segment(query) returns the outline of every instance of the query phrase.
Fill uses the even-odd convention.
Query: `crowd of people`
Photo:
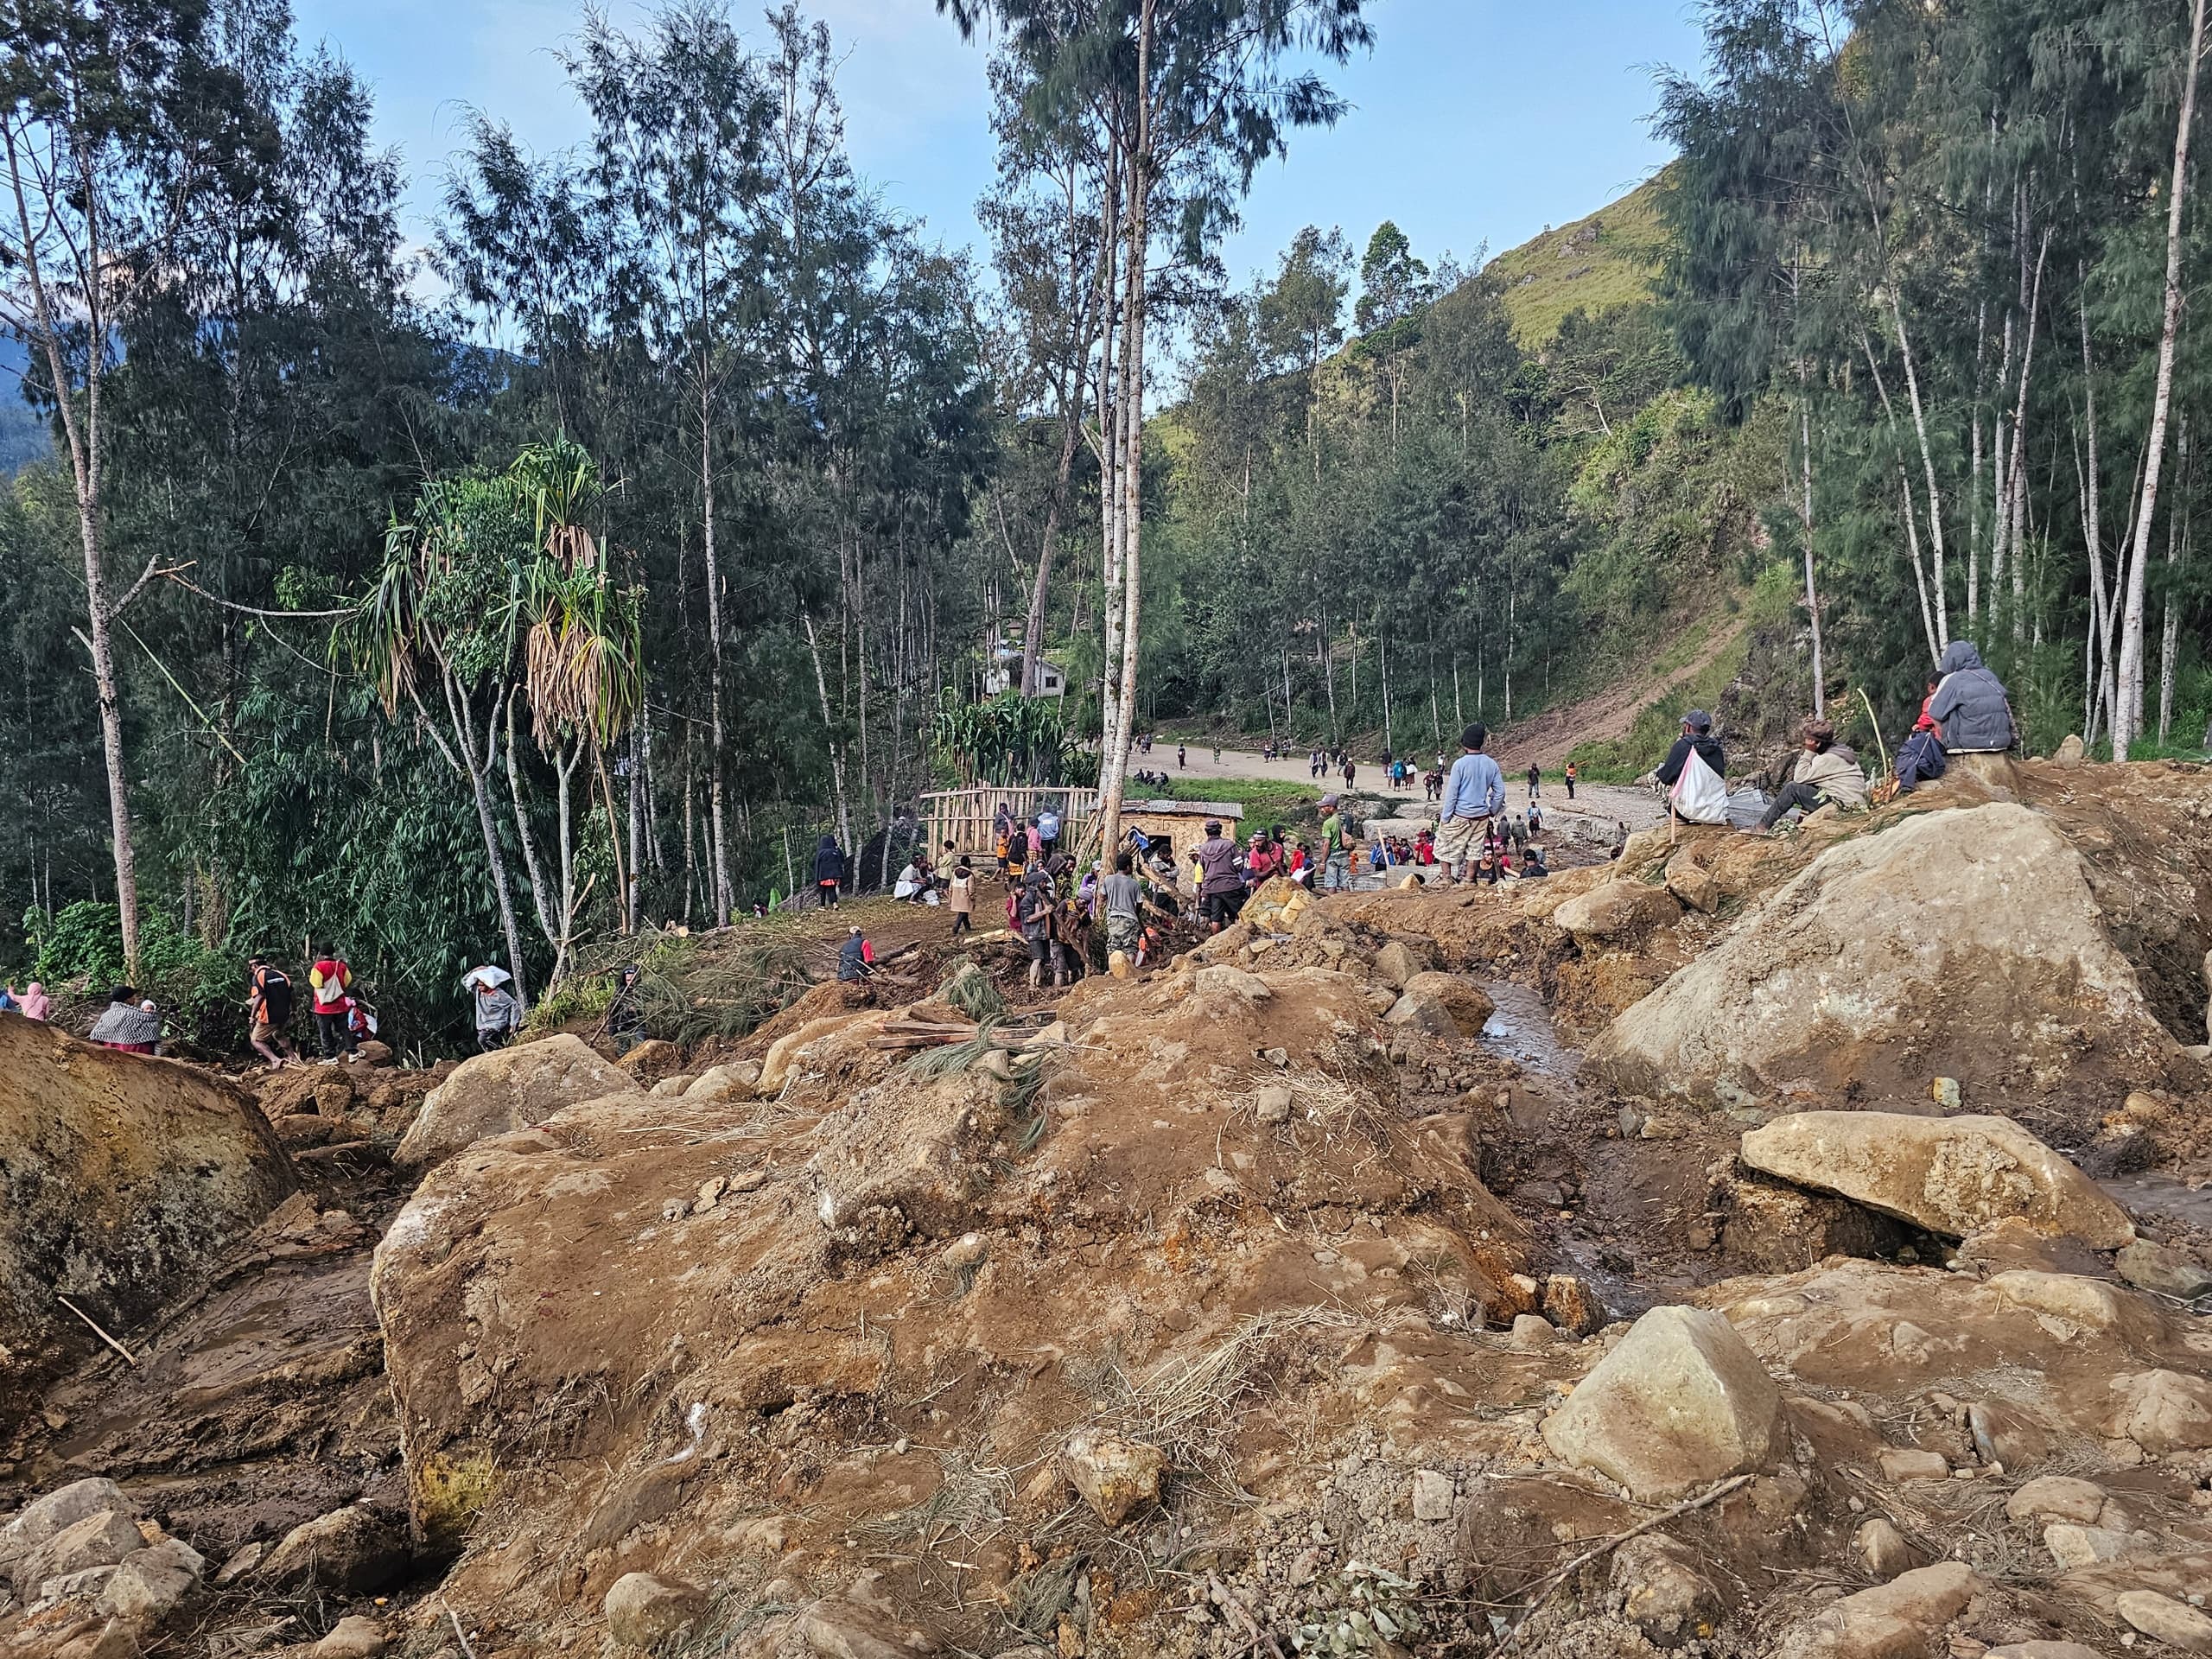
[[[1005,892],[1005,924],[1028,948],[1030,986],[1064,986],[1086,971],[1093,938],[1142,967],[1194,898],[1198,918],[1210,932],[1234,924],[1252,892],[1277,877],[1323,892],[1349,889],[1357,875],[1412,871],[1425,882],[1488,884],[1547,877],[1541,767],[1527,766],[1524,809],[1509,811],[1505,779],[1479,721],[1463,730],[1459,756],[1419,771],[1436,824],[1369,830],[1351,792],[1358,765],[1347,749],[1312,747],[1307,761],[1313,779],[1342,775],[1344,790],[1321,797],[1319,831],[1312,840],[1273,823],[1238,842],[1216,819],[1181,859],[1166,842],[1132,825],[1111,858],[1080,869],[1063,845],[1063,820],[1050,808],[1023,817],[1001,802],[993,822],[993,861]],[[1955,641],[1944,652],[1886,776],[1876,780],[1825,716],[1802,721],[1795,757],[1764,808],[1738,806],[1726,785],[1729,760],[1710,712],[1690,709],[1668,754],[1643,781],[1664,792],[1673,822],[1737,825],[1751,834],[1786,834],[1791,822],[1825,810],[1852,813],[1942,777],[1958,755],[2009,752],[2020,739],[2005,688],[1970,642]],[[361,996],[342,951],[326,942],[305,970],[306,1001],[321,1065],[353,1061],[376,1029],[376,1012]],[[982,880],[974,861],[946,841],[936,859],[915,847],[892,887],[895,899],[948,909],[954,938],[973,932]],[[290,1033],[299,1007],[292,976],[274,960],[257,954],[248,961],[245,1004],[251,1048],[273,1067],[306,1064]],[[127,982],[115,984],[88,1039],[120,1051],[156,1055],[169,1036],[162,1007]],[[466,975],[480,1050],[498,1048],[521,1029],[524,1014],[505,969],[486,965]],[[622,968],[605,1027],[622,1049],[643,1037],[639,967]],[[818,906],[835,908],[853,862],[833,835],[821,836],[810,868]],[[53,1003],[41,982],[0,987],[0,1008],[38,1021],[53,1018]],[[855,925],[840,946],[837,977],[861,981],[875,972],[874,948]],[[1380,763],[1393,788],[1406,790],[1417,763],[1384,752]],[[1578,769],[1569,762],[1559,775],[1569,802],[1576,798]],[[1287,744],[1270,741],[1262,758],[1289,759]],[[1166,785],[1167,773],[1136,772],[1138,782]],[[1622,823],[1612,848],[1618,858],[1627,834]],[[1136,748],[1148,757],[1155,739],[1145,734]]]

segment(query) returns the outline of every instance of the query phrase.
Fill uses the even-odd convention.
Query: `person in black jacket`
[[[838,846],[833,835],[824,834],[819,840],[813,864],[813,874],[820,906],[824,908],[836,907],[839,899],[839,889],[846,870],[846,855]]]
[[[1702,709],[1693,709],[1685,715],[1681,723],[1681,734],[1653,775],[1659,785],[1671,790],[1680,779],[1692,751],[1698,753],[1717,775],[1726,777],[1726,756],[1721,746],[1712,734],[1713,722],[1710,715]]]

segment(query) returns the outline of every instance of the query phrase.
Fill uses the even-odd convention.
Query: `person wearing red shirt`
[[[311,1005],[315,1021],[318,1042],[323,1065],[335,1063],[341,1054],[349,1060],[355,1057],[356,1046],[351,1023],[350,989],[353,981],[350,968],[335,947],[327,944],[310,969]]]

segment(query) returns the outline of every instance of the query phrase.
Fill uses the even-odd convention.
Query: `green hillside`
[[[1592,311],[1649,296],[1665,233],[1656,207],[1661,180],[1655,177],[1620,200],[1578,221],[1550,230],[1498,256],[1484,270],[1499,282],[1516,339],[1524,349],[1537,349],[1551,339],[1563,319],[1579,308]]]

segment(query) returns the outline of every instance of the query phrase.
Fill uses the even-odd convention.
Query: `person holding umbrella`
[[[462,982],[473,990],[479,1052],[487,1052],[504,1046],[522,1023],[522,1012],[518,1001],[505,988],[512,976],[498,966],[488,964],[470,969]]]

